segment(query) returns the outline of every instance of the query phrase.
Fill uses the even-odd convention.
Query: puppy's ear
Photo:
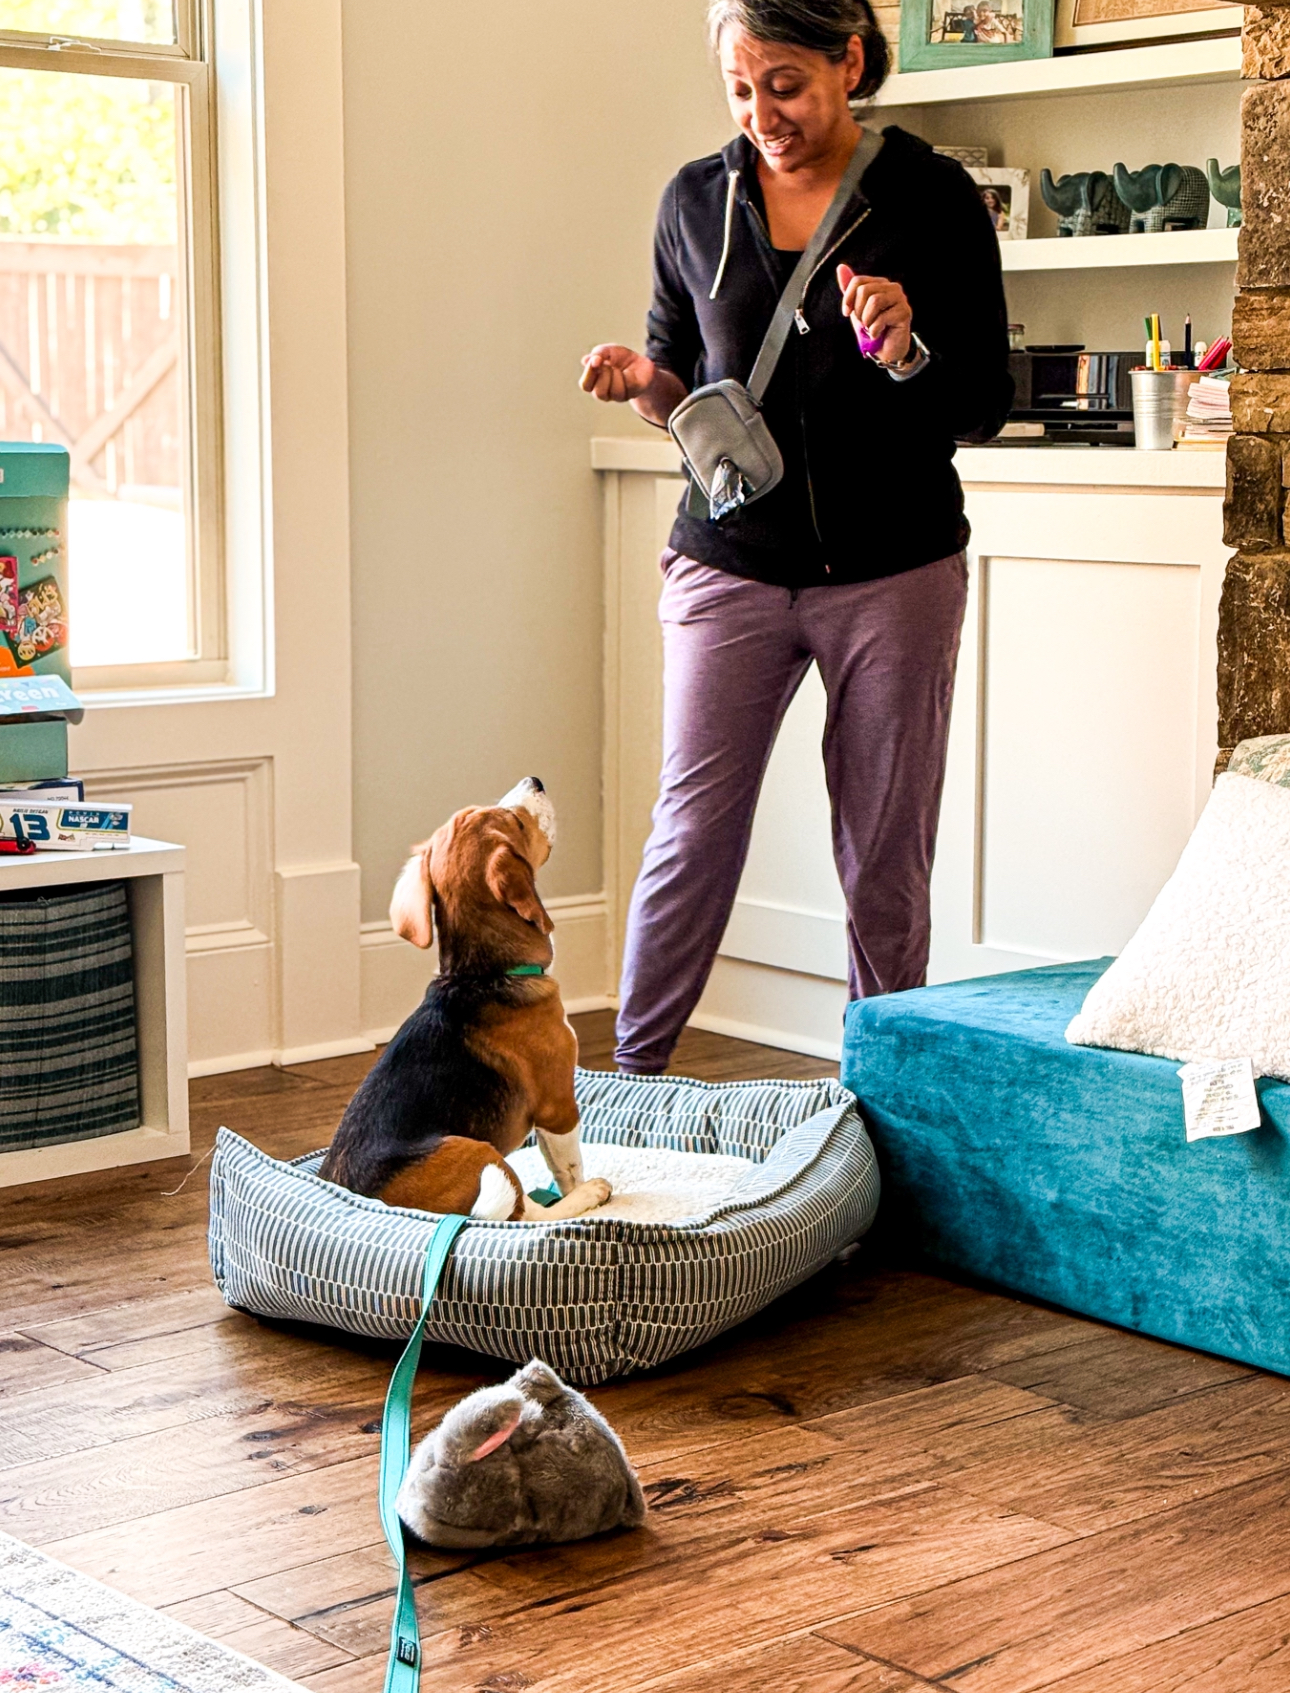
[[[423,949],[429,948],[433,939],[433,891],[429,871],[431,842],[427,842],[414,851],[402,870],[394,888],[389,913],[392,927],[402,938]]]
[[[496,848],[489,858],[485,878],[489,890],[498,901],[514,910],[523,919],[537,928],[542,935],[550,935],[554,926],[542,904],[536,890],[533,867],[507,843]]]

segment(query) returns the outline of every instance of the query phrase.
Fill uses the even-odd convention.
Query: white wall
[[[542,884],[550,896],[591,896],[601,891],[602,588],[599,496],[587,453],[591,434],[650,431],[624,408],[599,406],[576,390],[579,354],[600,339],[640,343],[648,298],[652,220],[661,188],[679,164],[723,144],[730,125],[702,36],[702,0],[658,0],[632,5],[591,0],[467,7],[413,0],[343,0],[354,658],[356,855],[363,865],[363,913],[373,942],[405,849],[461,805],[491,798],[530,771],[546,780],[560,810],[561,840]]]

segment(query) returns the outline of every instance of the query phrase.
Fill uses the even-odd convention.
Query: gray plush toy
[[[400,1518],[418,1538],[433,1545],[462,1548],[573,1541],[617,1528],[640,1526],[647,1512],[642,1490],[616,1434],[584,1397],[563,1383],[547,1365],[535,1360],[499,1386],[480,1389],[455,1405],[415,1450],[396,1502]]]

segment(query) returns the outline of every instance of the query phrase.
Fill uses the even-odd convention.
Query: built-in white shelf
[[[1051,446],[997,446],[959,447],[954,462],[963,485],[1022,488],[1037,486],[1076,488],[1091,490],[1186,489],[1221,493],[1225,485],[1225,454],[1222,450],[1142,451],[1131,448],[1069,445]]]
[[[1225,454],[1220,451],[1140,451],[1130,448],[1079,446],[1000,446],[960,447],[954,461],[963,482],[1021,486],[1028,484],[1133,488],[1148,487],[1222,490],[1225,478]],[[661,432],[653,436],[628,435],[592,438],[591,465],[595,471],[639,473],[649,475],[680,475],[680,453],[669,437]]]
[[[1241,55],[1239,36],[1063,55],[1044,59],[893,74],[876,96],[874,104],[890,107],[954,103],[976,100],[1005,100],[1071,93],[1119,91],[1240,79]]]
[[[1074,238],[1048,238],[1000,243],[1003,270],[1008,272],[1220,263],[1236,263],[1238,229],[1222,227],[1203,230]]]
[[[79,885],[100,881],[126,882],[133,951],[141,1125],[135,1129],[84,1140],[0,1153],[0,1187],[183,1155],[189,1151],[184,902],[184,847],[135,836],[127,849],[81,852],[59,851],[0,859],[0,890]]]

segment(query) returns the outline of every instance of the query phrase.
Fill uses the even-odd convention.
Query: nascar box
[[[86,851],[129,848],[132,804],[97,805],[84,803],[72,793],[53,798],[47,786],[28,790],[0,791],[0,840],[27,844],[39,851]]]

